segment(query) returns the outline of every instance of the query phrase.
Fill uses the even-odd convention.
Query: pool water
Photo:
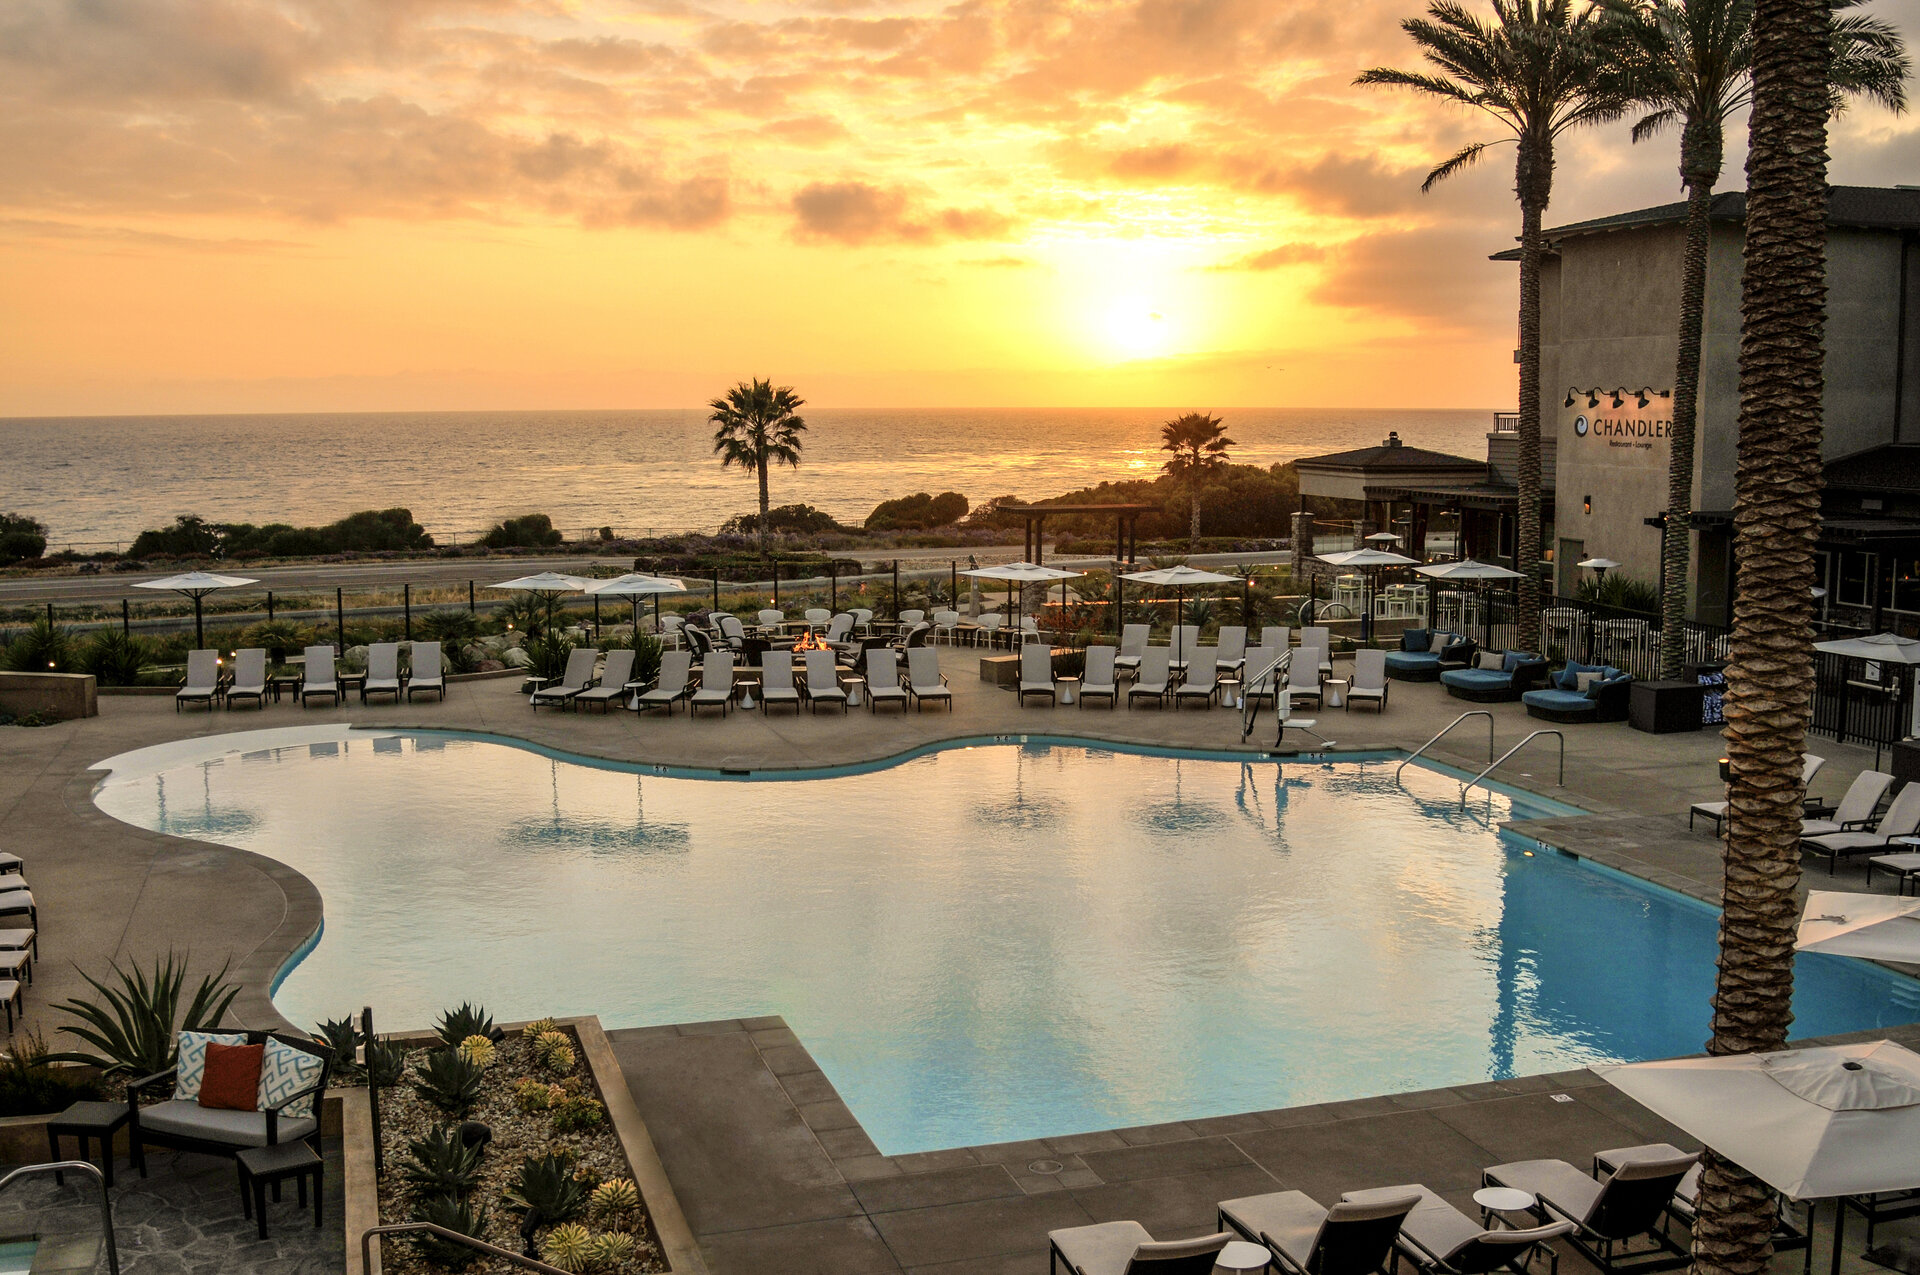
[[[779,1014],[788,1020],[885,1154],[1219,1115],[1693,1052],[1707,1037],[1717,918],[1710,907],[1497,831],[1497,821],[1568,812],[1534,799],[1494,793],[1461,810],[1454,776],[1385,759],[1330,762],[1155,754],[1053,740],[941,747],[896,763],[771,782],[587,763],[481,737],[317,727],[192,741],[117,758],[96,802],[129,824],[256,850],[304,872],[324,896],[325,933],[278,987],[275,1003],[296,1024],[344,1016],[366,1003],[392,1028],[427,1026],[445,1006],[476,999],[501,1020],[596,1012],[609,1027]],[[1795,1032],[1815,1035],[1920,1020],[1920,984],[1863,962],[1815,955],[1798,962]]]

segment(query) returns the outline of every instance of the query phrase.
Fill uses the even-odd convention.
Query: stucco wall
[[[97,715],[96,678],[91,674],[0,672],[0,710],[17,717],[38,712],[64,721]]]

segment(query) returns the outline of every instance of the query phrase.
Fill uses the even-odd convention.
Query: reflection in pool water
[[[595,1012],[610,1026],[783,1014],[886,1153],[1224,1114],[1696,1051],[1706,1037],[1716,918],[1702,905],[1494,832],[1491,821],[1557,812],[1500,795],[1462,812],[1454,778],[1414,766],[1395,784],[1393,761],[1306,762],[1147,755],[1053,741],[946,748],[888,767],[791,782],[721,780],[579,764],[498,742],[434,734],[375,735],[317,727],[314,742],[252,749],[241,735],[144,767],[133,754],[98,791],[99,806],[131,824],[243,846],[290,864],[314,881],[326,902],[326,933],[277,990],[276,1003],[293,1022],[312,1023],[372,1004],[387,1025],[424,1026],[447,1004],[476,998],[502,1019]],[[1801,959],[1795,1031],[1812,1035],[1920,1019],[1920,986],[1858,961]]]

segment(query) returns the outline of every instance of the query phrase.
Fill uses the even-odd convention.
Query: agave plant
[[[332,1056],[332,1073],[342,1081],[356,1079],[362,1074],[363,1068],[356,1058],[359,1036],[357,1025],[350,1016],[339,1020],[325,1020],[314,1029],[314,1038],[330,1049]]]
[[[636,1184],[628,1178],[614,1178],[603,1182],[593,1190],[589,1202],[589,1214],[602,1225],[617,1230],[628,1229],[634,1216],[640,1210],[640,1198]]]
[[[555,1227],[546,1237],[541,1248],[542,1258],[552,1265],[569,1272],[585,1272],[591,1270],[596,1256],[593,1238],[586,1227],[572,1223]]]
[[[595,1236],[591,1243],[591,1259],[598,1270],[615,1271],[633,1259],[638,1249],[637,1241],[633,1235],[619,1232],[607,1232]]]
[[[516,1179],[505,1189],[503,1196],[509,1207],[523,1214],[536,1215],[542,1223],[564,1223],[579,1214],[589,1198],[589,1187],[574,1175],[571,1157],[559,1154],[549,1154],[538,1157],[529,1156],[524,1159]]]
[[[476,1034],[467,1037],[458,1045],[458,1052],[478,1067],[485,1068],[496,1059],[496,1047],[492,1039],[484,1035]]]
[[[532,1052],[534,1059],[539,1066],[560,1075],[568,1074],[573,1068],[576,1058],[571,1042],[565,1033],[557,1030],[549,1030],[535,1037],[532,1042]]]
[[[449,1114],[465,1116],[479,1100],[485,1071],[453,1048],[430,1051],[417,1071],[413,1084],[423,1098]]]
[[[409,1144],[410,1158],[401,1165],[401,1175],[425,1193],[458,1194],[470,1190],[479,1179],[484,1142],[467,1145],[457,1126],[443,1125]]]
[[[484,1239],[488,1221],[488,1211],[483,1207],[477,1207],[472,1196],[457,1196],[433,1193],[416,1198],[413,1211],[413,1220],[431,1223],[476,1239]],[[417,1241],[428,1259],[438,1266],[457,1271],[463,1270],[481,1255],[479,1251],[424,1233]]]
[[[177,1030],[210,1030],[219,1026],[241,988],[224,980],[229,964],[202,978],[183,1015],[179,1006],[187,975],[186,961],[169,952],[163,960],[156,957],[151,974],[141,969],[123,969],[116,961],[111,967],[117,986],[83,973],[82,977],[102,996],[104,1004],[75,998],[53,1007],[81,1020],[81,1026],[63,1026],[60,1030],[90,1044],[98,1053],[66,1052],[49,1056],[52,1061],[75,1061],[98,1065],[109,1074],[121,1071],[144,1076],[168,1070],[177,1058]]]
[[[406,1063],[406,1051],[403,1045],[391,1041],[372,1039],[366,1043],[366,1069],[371,1084],[380,1087],[390,1087],[398,1084],[403,1077]]]
[[[443,1011],[435,1031],[443,1044],[455,1049],[471,1036],[480,1035],[493,1038],[495,1033],[493,1021],[484,1008],[463,1003],[459,1008]]]

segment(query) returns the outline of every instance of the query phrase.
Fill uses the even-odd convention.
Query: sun
[[[1145,301],[1135,298],[1117,300],[1108,307],[1102,317],[1102,330],[1106,345],[1120,358],[1137,359],[1154,357],[1165,352],[1171,341],[1170,326],[1164,314]]]

